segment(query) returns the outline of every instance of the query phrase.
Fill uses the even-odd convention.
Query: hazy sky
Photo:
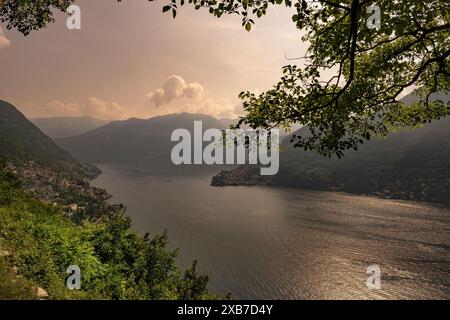
[[[153,115],[184,111],[208,113],[218,117],[232,117],[239,111],[239,100],[237,96],[241,90],[262,91],[271,87],[280,78],[282,66],[288,63],[285,59],[285,52],[292,57],[303,55],[307,46],[301,43],[300,35],[291,19],[292,13],[280,7],[272,8],[267,17],[261,19],[250,33],[241,28],[239,16],[225,16],[218,20],[204,11],[195,11],[189,6],[181,7],[175,20],[168,14],[161,14],[165,1],[128,0],[118,3],[114,0],[80,0],[76,2],[82,9],[82,30],[70,30],[66,29],[66,16],[59,15],[57,21],[46,29],[33,33],[26,37],[1,25],[0,38],[0,86],[1,96],[15,105],[28,116],[32,117],[89,115],[105,119],[123,119],[131,117],[149,117]]]

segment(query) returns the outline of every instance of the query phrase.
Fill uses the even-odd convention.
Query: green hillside
[[[47,291],[50,299],[208,299],[217,297],[208,292],[206,288],[208,278],[195,272],[195,262],[191,268],[182,273],[175,265],[176,251],[167,250],[167,236],[141,237],[132,229],[130,220],[122,213],[103,216],[96,220],[85,221],[77,225],[67,218],[59,207],[50,206],[35,199],[21,190],[19,180],[4,167],[0,165],[0,254],[0,299],[35,299],[34,288],[41,287]],[[69,290],[66,285],[66,269],[72,265],[76,265],[80,268],[82,277],[81,290]]]

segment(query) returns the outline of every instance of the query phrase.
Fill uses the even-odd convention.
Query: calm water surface
[[[132,173],[106,166],[100,166],[103,172],[92,184],[107,189],[114,197],[111,202],[121,202],[125,204],[137,230],[143,233],[160,233],[168,228],[172,246],[180,248],[179,266],[186,268],[194,260],[199,260],[199,269],[210,276],[210,289],[218,293],[232,293],[233,298],[257,299],[345,299],[450,298],[450,209],[410,202],[385,200],[337,193],[266,187],[229,187],[221,188],[209,186],[211,175],[192,177],[173,177]],[[373,264],[379,265],[382,273],[382,290],[368,290],[366,268]]]

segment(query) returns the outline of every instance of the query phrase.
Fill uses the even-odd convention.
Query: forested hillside
[[[10,170],[16,173],[21,180],[24,189],[38,198],[47,202],[71,206],[71,214],[82,216],[96,215],[101,212],[114,210],[105,202],[109,197],[106,191],[90,186],[89,181],[100,173],[99,169],[94,166],[78,162],[66,151],[57,146],[52,140],[43,133],[12,105],[0,99],[0,160],[6,161]]]
[[[208,299],[217,297],[208,292],[206,288],[208,280],[206,276],[197,274],[194,263],[191,268],[183,272],[176,267],[175,258],[178,252],[167,249],[168,240],[167,234],[153,237],[147,236],[141,237],[131,227],[130,219],[125,216],[123,211],[115,214],[105,215],[95,220],[86,220],[79,224],[74,224],[63,212],[60,207],[48,205],[37,200],[22,191],[17,178],[3,166],[0,169],[0,299],[36,299],[35,288],[40,287],[47,291],[50,299]],[[78,265],[81,271],[81,290],[69,290],[66,285],[67,269],[70,265]]]

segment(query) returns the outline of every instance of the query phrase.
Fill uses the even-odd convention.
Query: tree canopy
[[[172,0],[163,7],[163,12],[169,12],[175,18],[180,7],[189,4],[197,9],[206,9],[213,15],[219,18],[226,14],[236,14],[242,17],[242,26],[249,32],[257,19],[267,14],[270,7],[281,6],[293,8],[292,21],[302,33],[302,41],[310,43],[306,55],[284,67],[281,79],[272,89],[258,95],[246,91],[240,94],[246,114],[240,120],[238,125],[245,123],[255,128],[288,127],[294,123],[308,126],[309,134],[302,136],[294,136],[292,141],[296,147],[313,150],[328,156],[342,156],[347,149],[357,149],[358,145],[374,136],[384,136],[397,128],[417,126],[450,114],[450,104],[432,98],[434,92],[448,93],[450,86],[449,68],[450,44],[450,7],[447,0],[376,0]],[[73,1],[65,0],[35,1],[37,2],[4,0],[0,7],[0,21],[7,23],[8,28],[16,28],[24,34],[41,27],[52,20],[51,9],[63,10]],[[400,97],[409,88],[417,88],[418,101],[412,105],[402,104]],[[367,23],[374,5],[378,6],[381,20],[379,28],[370,27]],[[324,78],[325,71],[335,73],[330,78]]]
[[[16,29],[24,35],[28,35],[31,31],[38,30],[45,27],[49,23],[54,22],[54,18],[53,16],[54,10],[65,12],[74,1],[75,0],[47,0],[43,1],[41,0],[37,1],[21,0],[0,0],[0,22],[5,23],[8,29]]]
[[[299,63],[284,66],[282,79],[270,90],[258,95],[246,91],[240,94],[246,115],[239,121],[255,128],[262,127],[289,126],[295,123],[309,126],[309,134],[302,136],[294,136],[292,140],[296,147],[313,150],[327,156],[336,155],[341,157],[346,149],[357,149],[358,145],[374,136],[384,136],[396,128],[416,126],[450,114],[450,105],[431,98],[434,92],[448,92],[450,87],[450,7],[447,0],[418,1],[414,0],[393,1],[389,0],[308,0],[188,0],[197,10],[206,6],[211,14],[220,17],[224,14],[237,14],[242,16],[242,25],[249,32],[256,19],[265,15],[270,7],[278,5],[294,8],[292,20],[303,34],[302,41],[310,43],[305,56],[297,59]],[[416,91],[418,96],[417,103],[406,106],[400,101],[401,93],[412,87],[421,88]],[[381,22],[379,28],[371,28],[367,23],[374,4],[380,9]],[[175,12],[181,6],[185,4],[185,0],[173,0],[162,10]],[[321,77],[327,71],[334,71],[334,75],[327,79]]]

